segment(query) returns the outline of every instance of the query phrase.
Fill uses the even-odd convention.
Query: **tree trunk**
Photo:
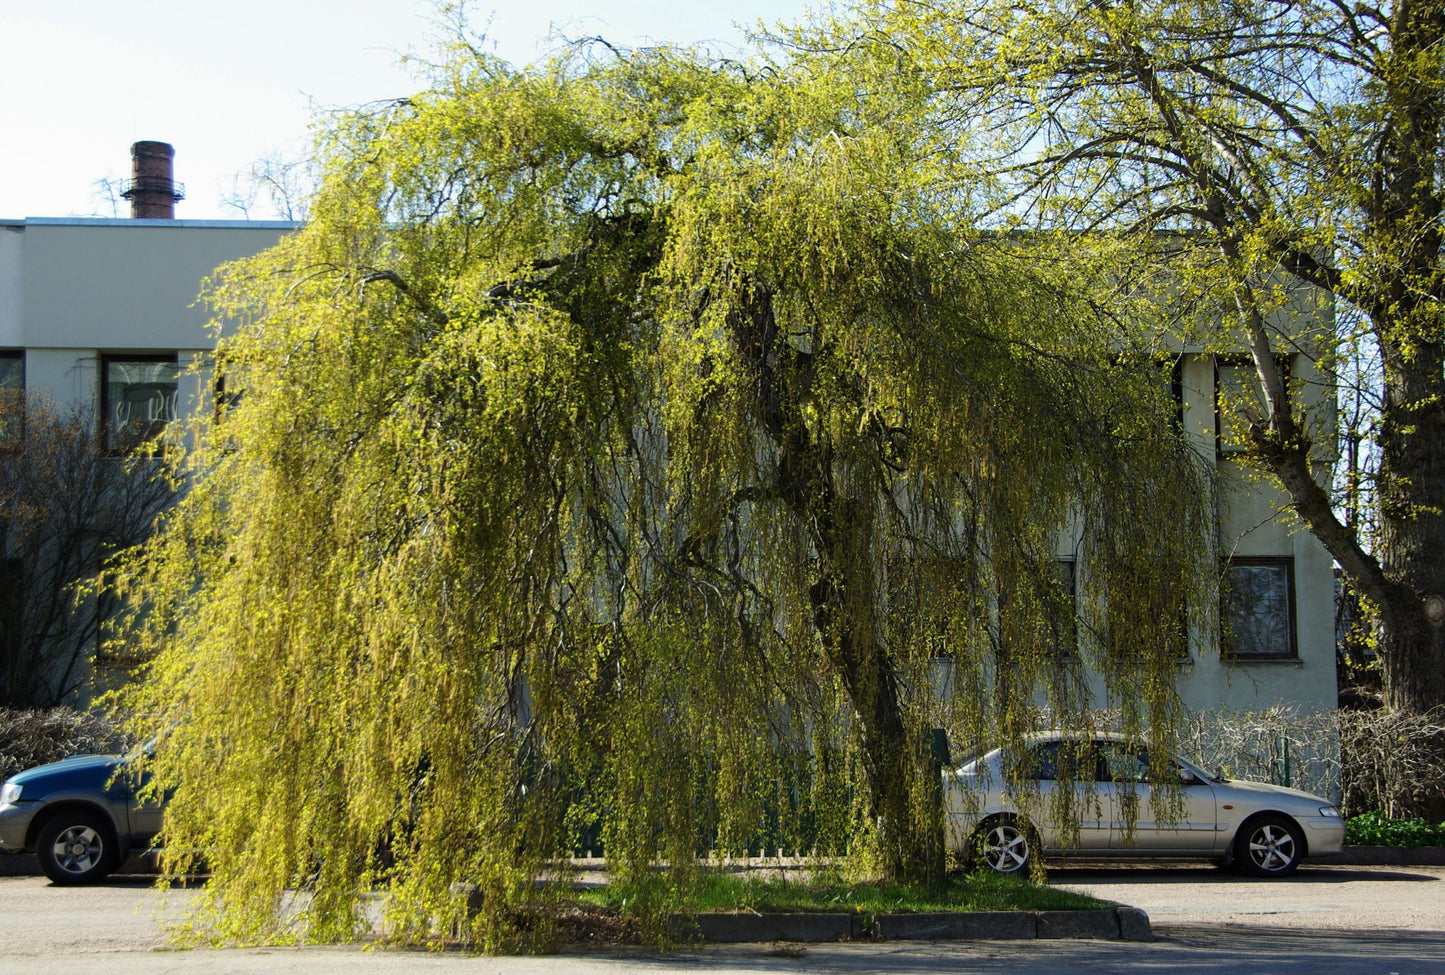
[[[841,678],[858,719],[869,792],[869,811],[876,826],[886,880],[930,885],[942,881],[945,866],[940,793],[922,777],[929,774],[921,734],[909,734],[895,662],[878,640],[877,595],[872,505],[865,499],[854,498],[838,483],[833,446],[813,434],[803,416],[812,400],[813,357],[779,340],[769,291],[746,285],[729,320],[739,349],[755,379],[755,411],[778,451],[778,488],[783,502],[808,530],[817,556],[817,573],[808,591],[814,623],[828,659]]]
[[[863,754],[869,789],[869,810],[875,824],[885,880],[935,886],[944,878],[945,866],[941,791],[929,787],[928,776],[933,775],[923,752],[921,734],[909,734],[894,661],[877,639],[876,580],[871,553],[871,508],[867,503],[845,498],[813,510],[814,539],[820,553],[818,578],[809,589],[815,624],[832,663],[842,679],[860,724]]]
[[[1384,344],[1385,406],[1381,421],[1380,536],[1376,552],[1384,575],[1392,584],[1381,602],[1379,655],[1388,706],[1419,713],[1445,704],[1445,403],[1440,402],[1440,378],[1445,369],[1441,344],[1416,343],[1407,356],[1389,344]]]

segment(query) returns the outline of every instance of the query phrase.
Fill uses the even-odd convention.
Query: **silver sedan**
[[[1144,745],[1120,737],[1049,734],[1031,737],[1017,755],[998,748],[971,760],[946,775],[946,814],[950,848],[1001,873],[1022,873],[1037,856],[1097,859],[1161,858],[1210,859],[1222,864],[1234,863],[1251,875],[1275,879],[1292,873],[1303,857],[1341,852],[1345,828],[1340,812],[1329,800],[1285,787],[1216,777],[1175,756],[1152,756]]]

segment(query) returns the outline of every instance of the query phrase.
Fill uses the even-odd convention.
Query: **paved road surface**
[[[1269,929],[1328,930],[1428,931],[1445,933],[1445,866],[1395,866],[1383,867],[1307,865],[1283,881],[1260,882],[1206,865],[1157,868],[1051,869],[1050,884],[1144,909],[1156,931],[1178,925],[1237,925]]]
[[[507,973],[513,975],[662,975],[720,970],[731,975],[766,973],[875,973],[948,972],[1044,975],[1104,975],[1121,971],[1180,975],[1443,975],[1445,968],[1445,867],[1307,867],[1288,882],[1252,883],[1204,868],[1056,870],[1052,882],[1145,908],[1162,938],[1154,944],[1066,941],[719,947],[660,955],[650,951],[623,950],[533,958],[480,958],[461,955],[329,948],[178,951],[166,949],[165,923],[180,917],[191,894],[157,895],[142,878],[116,878],[95,888],[61,889],[35,877],[0,878],[0,974],[37,975],[103,972],[107,975],[212,975],[370,973]]]

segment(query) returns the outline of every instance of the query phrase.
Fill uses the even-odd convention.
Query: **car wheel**
[[[1293,822],[1283,816],[1264,816],[1247,822],[1236,837],[1235,860],[1246,873],[1259,877],[1276,878],[1287,876],[1297,868],[1304,851],[1303,836]]]
[[[59,812],[41,828],[37,836],[36,853],[42,870],[56,885],[76,885],[96,882],[111,873],[116,865],[116,844],[108,824],[98,814],[81,810]]]
[[[1031,828],[1010,816],[1001,816],[984,823],[975,831],[970,848],[993,871],[1001,874],[1014,875],[1027,871],[1034,853],[1034,838]]]

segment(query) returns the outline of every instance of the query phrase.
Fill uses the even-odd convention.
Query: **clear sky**
[[[241,218],[243,213],[223,202],[234,194],[236,178],[261,157],[302,153],[313,106],[352,105],[406,94],[418,87],[397,59],[408,50],[425,51],[434,28],[435,7],[421,0],[0,0],[0,218],[128,215],[124,200],[118,213],[99,182],[130,177],[130,143],[146,139],[175,145],[175,176],[187,189],[175,216],[190,219]],[[599,34],[620,45],[706,41],[735,48],[756,22],[795,21],[810,4],[807,0],[514,0],[503,10],[481,0],[472,4],[473,26],[486,26],[496,54],[518,64],[546,51],[549,32],[573,37]],[[255,219],[273,216],[264,205],[250,213]]]

